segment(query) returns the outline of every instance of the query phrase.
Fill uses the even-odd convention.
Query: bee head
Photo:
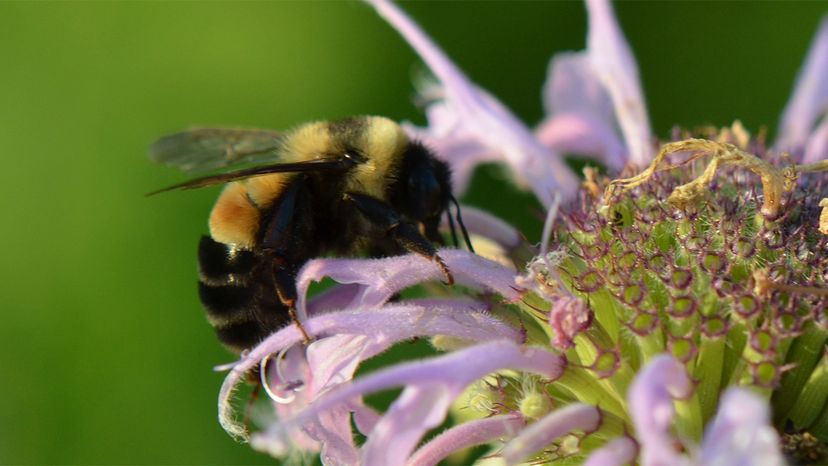
[[[445,163],[439,160],[421,143],[415,141],[408,144],[404,152],[397,192],[398,198],[395,203],[397,208],[412,221],[421,222],[428,227],[432,225],[436,227],[443,212],[447,210],[449,201],[451,197],[451,185],[449,168]]]

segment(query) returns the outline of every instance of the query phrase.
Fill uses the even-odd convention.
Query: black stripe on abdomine
[[[232,348],[243,349],[250,348],[265,338],[269,333],[259,323],[254,320],[238,322],[220,328],[216,328],[216,333],[220,341],[224,344]]]
[[[231,249],[228,245],[218,242],[207,236],[202,236],[199,243],[198,252],[199,275],[202,282],[213,285],[235,284],[240,286],[245,280],[246,276],[250,274],[256,263],[256,256],[250,251],[238,250],[231,254]]]
[[[198,287],[200,300],[210,316],[222,319],[227,319],[242,313],[247,314],[254,304],[254,292],[251,287],[229,286],[213,286],[200,281]]]

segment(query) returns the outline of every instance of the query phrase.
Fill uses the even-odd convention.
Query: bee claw
[[[446,281],[442,283],[448,286],[452,286],[455,282],[453,275],[447,265],[444,261],[439,255],[435,255],[434,259],[437,263],[441,270],[446,276]]]

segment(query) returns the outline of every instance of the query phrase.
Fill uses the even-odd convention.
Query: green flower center
[[[574,346],[564,351],[570,364],[560,381],[536,388],[542,391],[523,400],[534,419],[542,409],[577,401],[597,405],[604,413],[602,428],[586,437],[612,438],[612,433],[634,432],[626,401],[628,386],[641,367],[658,354],[668,352],[684,363],[696,387],[690,399],[676,401],[676,438],[700,442],[704,427],[715,414],[721,393],[731,385],[749,386],[769,399],[776,427],[783,436],[790,456],[808,458],[825,451],[828,440],[828,363],[825,350],[828,328],[828,236],[820,231],[821,200],[828,195],[828,184],[814,167],[792,165],[787,158],[770,158],[762,141],[746,140],[739,146],[705,140],[689,140],[667,145],[653,165],[637,176],[608,183],[589,175],[577,208],[565,213],[554,236],[559,249],[549,256],[554,271],[542,270],[535,276],[553,303],[556,280],[587,304],[593,316],[588,328],[574,337]],[[541,296],[529,295],[522,306],[532,318],[526,329],[531,343],[548,345],[554,333],[546,321],[550,304]],[[583,441],[579,455],[587,453],[589,442]]]

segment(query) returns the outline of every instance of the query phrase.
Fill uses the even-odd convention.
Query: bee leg
[[[436,262],[438,266],[446,277],[446,285],[450,286],[454,284],[454,277],[444,260],[440,257],[432,244],[424,238],[414,226],[407,223],[398,223],[389,229],[389,233],[394,240],[407,251],[417,253],[426,257]]]
[[[438,266],[446,277],[446,285],[454,285],[454,278],[446,263],[438,254],[434,247],[418,230],[415,226],[402,221],[398,213],[389,205],[383,201],[368,195],[357,193],[345,193],[344,198],[354,204],[366,219],[378,226],[384,227],[392,240],[406,251],[416,253],[436,262]]]
[[[299,177],[285,188],[278,205],[264,232],[261,244],[262,249],[269,254],[272,267],[271,271],[273,283],[279,300],[287,309],[292,322],[296,325],[302,335],[305,346],[310,343],[311,339],[306,330],[298,318],[295,306],[297,298],[297,293],[295,288],[296,270],[290,265],[296,263],[291,258],[291,251],[294,247],[296,225],[294,221],[297,214],[297,205],[301,205],[303,197],[302,189],[304,178]]]
[[[273,280],[279,300],[287,309],[292,322],[296,325],[303,338],[303,343],[307,346],[312,340],[308,333],[299,319],[296,310],[296,306],[297,295],[295,287],[295,274],[280,264],[278,260],[274,260],[272,272]]]

